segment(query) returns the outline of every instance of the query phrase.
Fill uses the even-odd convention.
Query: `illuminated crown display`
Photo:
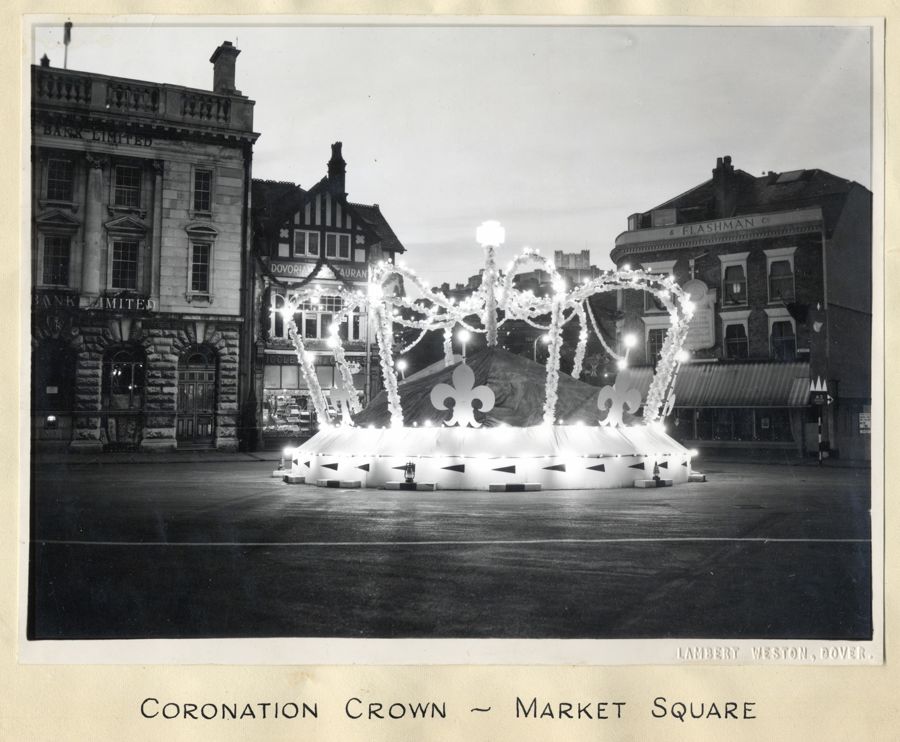
[[[588,302],[596,294],[624,289],[648,291],[669,314],[670,324],[643,408],[643,423],[657,423],[671,407],[675,373],[687,354],[683,349],[695,304],[671,275],[663,276],[625,267],[615,271],[607,271],[570,288],[551,260],[528,247],[509,262],[504,272],[497,268],[495,255],[505,238],[505,231],[498,222],[484,222],[475,233],[485,255],[481,287],[459,302],[431,286],[403,263],[380,262],[372,268],[367,292],[338,289],[343,308],[334,315],[327,342],[341,378],[340,386],[354,413],[359,411],[358,398],[339,334],[340,325],[355,311],[368,312],[374,329],[392,428],[404,426],[395,359],[415,347],[430,330],[443,332],[445,367],[454,364],[452,345],[454,331],[484,335],[488,348],[497,346],[498,327],[517,319],[548,335],[548,348],[543,423],[550,426],[557,422],[557,394],[564,327],[575,320],[580,328],[571,376],[580,377],[591,331],[620,369],[625,368],[631,343],[627,343],[624,354],[617,353],[603,338]],[[322,289],[311,285],[287,297],[282,309],[316,412],[323,427],[332,424],[327,401],[293,316],[304,302],[319,304]],[[539,296],[530,290],[522,290],[513,285],[516,274],[528,266],[537,266],[549,274],[554,291],[548,296]],[[403,347],[395,348],[393,324],[417,331],[415,338]],[[407,296],[393,290],[400,283],[417,288],[419,296]],[[629,397],[629,410],[636,401]]]

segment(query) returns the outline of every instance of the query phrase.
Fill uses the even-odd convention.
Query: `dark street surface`
[[[272,462],[227,461],[212,463],[38,464],[35,473],[29,638],[273,637],[280,636],[423,638],[776,638],[869,639],[872,631],[869,470],[755,464],[711,464],[699,467],[711,481],[662,489],[515,493],[346,491],[285,484],[271,476]]]

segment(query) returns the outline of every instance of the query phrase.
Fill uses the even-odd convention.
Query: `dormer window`
[[[677,213],[675,208],[667,208],[663,209],[656,209],[651,212],[651,227],[657,227],[668,226],[676,224],[677,218]]]

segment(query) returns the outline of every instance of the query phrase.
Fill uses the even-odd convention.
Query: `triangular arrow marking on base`
[[[368,472],[370,471],[370,465],[368,464],[365,464],[357,466],[358,469]]]
[[[302,465],[308,468],[309,467],[311,462],[309,461],[307,461]]]
[[[687,467],[688,465],[688,461],[683,461],[681,465]]]
[[[401,465],[403,466],[396,466],[392,468],[395,470],[404,470],[406,469],[406,465]]]
[[[465,471],[465,464],[455,464],[457,465],[452,465],[444,467],[442,469],[450,471],[464,473]]]
[[[599,464],[597,465],[589,466],[588,469],[596,471],[605,472],[605,465],[603,464]]]
[[[516,474],[516,467],[517,466],[513,465],[503,467],[495,468],[494,467],[493,471]]]
[[[566,472],[566,464],[558,464],[556,465],[549,466],[547,467],[543,467],[544,470],[553,471],[559,471]]]
[[[663,462],[659,462],[658,466],[661,468],[668,468],[669,464],[669,462],[667,461],[661,461]]]
[[[645,462],[640,462],[642,463],[630,465],[629,468],[639,469],[644,470],[645,468]]]
[[[328,468],[336,471],[338,468],[338,463],[330,463],[328,464],[323,464],[323,468]]]

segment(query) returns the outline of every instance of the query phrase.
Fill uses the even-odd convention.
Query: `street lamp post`
[[[405,381],[405,372],[408,366],[406,359],[397,359],[396,366],[399,371],[401,375],[401,379]]]
[[[464,364],[466,361],[466,348],[467,344],[471,338],[471,333],[466,329],[461,329],[457,334],[457,339],[461,342],[462,356],[462,360]]]

